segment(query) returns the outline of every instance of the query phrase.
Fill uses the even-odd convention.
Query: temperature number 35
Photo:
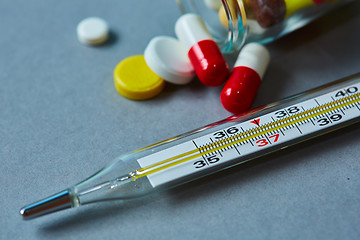
[[[201,168],[206,166],[206,165],[215,163],[219,161],[221,159],[216,156],[217,155],[213,155],[211,156],[206,158],[206,162],[205,160],[201,160],[194,162],[195,169],[196,168]]]

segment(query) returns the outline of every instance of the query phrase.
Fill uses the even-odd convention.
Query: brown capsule
[[[250,4],[254,15],[256,19],[260,26],[267,28],[272,26],[284,20],[286,12],[286,4],[284,0],[252,0]]]

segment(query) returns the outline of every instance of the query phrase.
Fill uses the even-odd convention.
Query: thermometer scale
[[[360,120],[360,73],[349,77],[297,95],[272,104],[257,108],[241,115],[235,115],[224,120],[150,146],[119,157],[92,176],[78,184],[48,198],[25,207],[20,212],[24,219],[29,219],[56,211],[95,202],[116,199],[125,199],[134,198],[181,184],[223,169],[243,163],[272,152],[352,124]]]

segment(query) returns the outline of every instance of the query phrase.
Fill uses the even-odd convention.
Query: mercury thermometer
[[[166,189],[233,166],[247,162],[269,153],[355,123],[360,120],[360,73],[354,75],[320,87],[299,94],[280,101],[251,110],[244,114],[232,116],[226,119],[138,150],[121,156],[84,181],[59,193],[25,207],[20,210],[23,219],[30,219],[57,211],[100,201],[119,199],[124,200],[144,196],[153,192]]]

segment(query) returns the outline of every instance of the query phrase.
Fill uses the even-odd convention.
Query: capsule
[[[222,85],[229,75],[229,68],[218,46],[212,38],[200,16],[191,13],[180,16],[175,25],[175,32],[178,38],[188,52],[188,56],[194,68],[196,75],[203,84],[207,86],[214,87]]]
[[[227,111],[237,114],[247,110],[251,107],[261,83],[262,79],[270,60],[270,55],[267,49],[263,45],[256,43],[249,43],[243,47],[235,63],[233,70],[220,95],[220,99],[223,106]]]
[[[268,28],[273,26],[281,22],[286,18],[302,9],[311,5],[317,5],[321,4],[326,1],[335,1],[333,0],[254,0],[249,2],[251,9],[253,12],[254,16],[261,27]]]

